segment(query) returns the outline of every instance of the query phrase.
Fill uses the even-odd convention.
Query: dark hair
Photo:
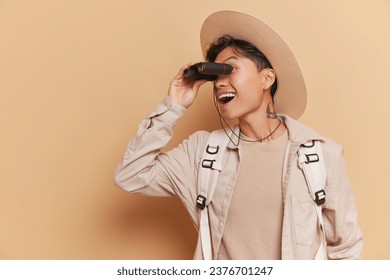
[[[272,66],[264,54],[257,48],[252,44],[244,40],[236,39],[228,35],[226,35],[219,38],[212,43],[209,48],[207,52],[206,59],[207,61],[214,62],[219,53],[228,47],[232,47],[237,53],[253,61],[256,66],[258,71],[260,71],[266,68],[272,68]],[[275,81],[271,88],[271,96],[273,100],[273,98],[277,89],[277,81],[275,77]]]

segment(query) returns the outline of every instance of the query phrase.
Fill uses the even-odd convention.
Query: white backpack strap
[[[318,218],[318,220],[322,234],[322,240],[319,248],[316,254],[315,259],[326,259],[326,239],[324,226],[323,222],[322,211],[322,206],[325,202],[326,198],[326,194],[324,189],[326,182],[326,170],[320,141],[315,141],[313,140],[305,144],[302,144],[298,152],[299,158],[299,165],[303,172],[305,176],[307,183],[309,192],[313,199],[315,203],[315,207]]]
[[[201,209],[200,226],[199,232],[202,245],[203,258],[206,260],[212,260],[212,250],[211,239],[207,206],[211,203],[216,186],[219,174],[222,169],[222,161],[229,139],[223,130],[212,131],[209,137],[202,157],[198,181],[198,196],[196,201],[198,209]]]

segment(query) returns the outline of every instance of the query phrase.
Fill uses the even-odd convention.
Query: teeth
[[[224,93],[220,95],[219,95],[218,99],[221,103],[225,104],[229,102],[235,98],[236,94],[231,92],[227,93]]]
[[[219,100],[229,98],[233,98],[235,97],[235,93],[223,93],[225,94],[221,94],[218,98]]]

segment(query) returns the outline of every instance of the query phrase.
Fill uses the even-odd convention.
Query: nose
[[[226,86],[228,83],[228,75],[225,75],[221,74],[220,76],[219,74],[214,82],[214,86],[217,88],[220,88]]]

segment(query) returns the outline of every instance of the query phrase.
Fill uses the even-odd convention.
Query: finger
[[[197,92],[199,90],[200,86],[201,86],[207,82],[209,81],[205,79],[201,79],[203,80],[198,80],[194,82],[193,89]]]
[[[180,68],[175,77],[173,78],[176,79],[182,79],[183,77],[184,71],[190,67],[192,65],[196,63],[197,62],[190,62]]]

